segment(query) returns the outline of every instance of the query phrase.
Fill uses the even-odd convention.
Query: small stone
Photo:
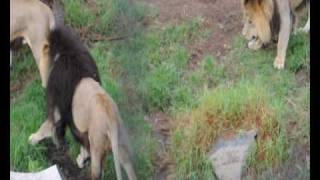
[[[224,29],[224,25],[220,23],[218,23],[218,25],[220,29]]]
[[[209,155],[209,158],[212,162],[214,169],[215,173],[220,180],[240,180],[241,178],[242,168],[244,167],[247,156],[250,148],[254,142],[257,134],[255,130],[244,132],[233,138],[227,140],[223,138],[219,138],[217,143],[215,144],[213,149]]]
[[[62,180],[62,179],[56,165],[52,166],[51,167],[39,172],[32,172],[28,173],[16,172],[10,171],[10,180]]]

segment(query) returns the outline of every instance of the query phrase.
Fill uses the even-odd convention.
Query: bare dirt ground
[[[158,0],[142,0],[146,3],[158,11],[158,16],[155,23],[161,26],[168,23],[178,23],[182,21],[199,17],[203,18],[204,24],[211,32],[208,38],[191,45],[187,48],[190,50],[192,57],[189,62],[189,67],[192,69],[198,65],[204,55],[211,54],[219,60],[223,60],[224,55],[230,50],[232,38],[241,31],[241,25],[242,17],[240,5],[240,1],[232,0]]]
[[[10,82],[10,101],[14,99],[15,98],[17,94],[21,93],[25,86],[31,81],[35,79],[34,73],[33,72],[29,72],[27,73],[21,78],[15,82],[13,83]]]
[[[154,112],[156,113],[152,113],[148,116],[145,116],[145,119],[147,122],[152,124],[152,128],[155,136],[158,142],[158,148],[157,152],[154,157],[153,162],[153,164],[155,168],[155,173],[153,179],[157,180],[174,179],[172,175],[174,174],[174,163],[171,158],[168,151],[170,150],[168,149],[169,141],[170,131],[172,127],[171,121],[172,122],[171,118],[167,115],[162,112]]]
[[[83,168],[86,170],[83,170],[79,169],[75,162],[75,160],[72,160],[67,150],[68,148],[64,146],[58,149],[57,149],[50,139],[49,141],[44,142],[46,145],[46,151],[47,157],[51,164],[57,164],[59,168],[60,173],[63,179],[68,180],[89,180],[90,178],[90,174],[86,171],[91,167],[87,165]]]
[[[191,58],[189,61],[189,69],[191,70],[195,68],[204,57],[206,55],[210,54],[221,62],[230,49],[233,37],[241,32],[241,23],[242,17],[240,5],[240,1],[232,0],[152,0],[141,0],[156,10],[158,10],[158,15],[152,24],[160,27],[166,24],[176,24],[186,20],[190,20],[196,17],[200,17],[203,21],[204,26],[210,30],[209,37],[203,40],[187,46],[187,47],[191,53]],[[155,112],[146,117],[146,121],[152,124],[153,130],[160,147],[154,159],[154,163],[156,171],[154,177],[157,180],[172,179],[172,174],[174,171],[174,164],[168,154],[168,139],[170,135],[170,131],[172,126],[170,123],[170,117],[162,112]]]

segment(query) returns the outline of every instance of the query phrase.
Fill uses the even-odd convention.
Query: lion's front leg
[[[291,25],[290,10],[289,3],[288,1],[278,0],[276,1],[278,4],[280,16],[280,29],[278,42],[277,47],[277,55],[274,62],[274,67],[277,69],[283,69],[285,64],[286,53],[290,35]]]
[[[273,67],[280,70],[284,68],[285,60],[284,58],[276,57],[273,65],[275,66]]]
[[[51,121],[48,119],[46,119],[46,120],[41,126],[36,133],[31,134],[29,137],[29,143],[33,145],[37,144],[38,143],[42,140],[44,139],[52,136],[53,129],[54,127],[52,121]]]

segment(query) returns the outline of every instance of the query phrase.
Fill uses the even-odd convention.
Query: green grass
[[[165,110],[170,108],[172,104],[177,104],[177,101],[186,101],[184,96],[191,92],[188,88],[184,88],[184,81],[187,77],[187,63],[190,58],[190,54],[184,46],[187,43],[193,42],[197,39],[201,38],[201,34],[204,32],[199,18],[195,18],[194,20],[183,23],[180,25],[169,25],[159,32],[152,32],[146,35],[145,46],[145,54],[148,66],[145,67],[147,70],[145,79],[140,80],[139,86],[147,106],[150,111],[153,111],[158,109]]]
[[[192,83],[186,85],[192,89],[192,85],[196,85],[198,93],[190,95],[196,100],[193,106],[188,106],[175,115],[177,126],[172,135],[172,153],[175,158],[177,170],[177,179],[208,179],[212,170],[211,165],[207,161],[206,154],[217,136],[226,129],[235,132],[242,128],[248,128],[255,126],[259,130],[257,151],[250,156],[247,163],[247,168],[255,171],[259,174],[269,168],[281,166],[288,161],[297,163],[301,160],[294,161],[289,152],[298,147],[304,147],[309,145],[309,113],[309,86],[301,86],[296,79],[296,72],[302,70],[309,73],[309,41],[306,35],[300,34],[290,39],[287,56],[286,69],[282,71],[275,70],[272,66],[275,55],[275,47],[259,51],[251,51],[245,47],[245,42],[242,37],[236,37],[231,52],[227,57],[226,61],[221,64],[216,63],[211,56],[206,57],[198,68],[190,74]],[[264,118],[260,117],[261,125],[251,121],[256,115],[262,116],[266,113]],[[303,177],[308,176],[308,171],[303,170],[297,174]],[[296,124],[293,132],[289,123]],[[206,88],[213,89],[207,92]],[[206,116],[213,118],[207,120]],[[209,67],[213,71],[207,70]],[[249,116],[245,114],[251,112]]]
[[[25,51],[23,55],[22,53],[19,57],[19,59],[15,59],[13,60],[13,64],[14,68],[10,71],[10,80],[13,81],[17,81],[20,77],[19,75],[23,74],[23,75],[29,72],[36,71],[38,71],[35,64],[36,64],[31,53],[27,51]],[[17,62],[18,61],[20,62]],[[34,62],[31,62],[32,61]]]
[[[44,147],[41,145],[35,147],[31,146],[27,143],[28,136],[35,131],[35,127],[40,127],[40,125],[44,120],[44,100],[43,102],[44,93],[38,80],[30,83],[26,88],[23,95],[18,99],[15,103],[11,104],[10,111],[10,166],[15,170],[25,171],[38,170],[45,166],[49,165],[48,164],[45,157],[44,151]]]
[[[64,6],[66,14],[65,15],[65,19],[66,23],[74,27],[81,28],[81,27],[85,27],[91,25],[92,22],[94,22],[95,18],[93,14],[85,5],[85,4],[80,1],[76,0],[68,0],[64,1]]]
[[[173,134],[172,143],[172,150],[178,164],[177,169],[178,177],[182,179],[187,178],[192,178],[192,174],[196,174],[201,179],[207,179],[201,174],[209,174],[203,172],[203,167],[206,167],[206,155],[215,139],[220,135],[226,131],[233,131],[234,133],[241,129],[249,130],[253,128],[258,130],[260,136],[265,138],[258,139],[259,151],[257,155],[257,160],[264,160],[262,165],[267,166],[272,165],[273,161],[277,162],[285,157],[287,152],[283,148],[284,142],[278,135],[279,126],[273,114],[269,100],[269,95],[266,91],[264,85],[254,81],[251,82],[244,80],[232,86],[221,85],[214,90],[206,92],[200,99],[199,105],[189,113],[184,113],[177,118],[177,127]],[[188,139],[189,143],[185,143],[185,139]],[[190,164],[190,162],[199,162]]]
[[[123,85],[120,78],[122,74],[121,72],[123,68],[115,58],[113,52],[116,48],[108,42],[100,42],[93,45],[90,51],[96,61],[101,77],[103,87],[113,98],[118,105],[125,125],[128,129],[129,133],[129,141],[132,149],[134,163],[139,179],[147,179],[153,175],[153,168],[151,160],[155,147],[150,125],[145,123],[142,112],[139,108],[132,110],[127,102],[129,94],[123,91]],[[27,84],[17,97],[11,101],[10,122],[10,143],[10,164],[12,170],[25,171],[32,171],[41,170],[51,165],[46,154],[46,148],[44,143],[35,146],[29,145],[27,140],[30,134],[36,131],[44,121],[45,117],[45,93],[41,85],[37,72],[34,72],[35,80]],[[95,18],[94,14],[85,7],[85,4],[80,1],[69,0],[64,2],[66,10],[66,22],[76,28],[80,28],[89,26]],[[14,69],[10,75],[11,84],[18,83],[19,78],[31,70],[35,71],[37,69],[30,52],[14,60]],[[79,152],[79,146],[68,131],[67,138],[69,146],[69,153],[74,162]],[[110,179],[115,179],[115,173],[112,155],[109,155],[106,161],[105,178]],[[116,22],[107,18],[111,22],[104,24],[103,19],[96,25],[98,27],[103,24],[105,29],[98,28],[98,32],[109,34],[114,32],[107,30],[119,27],[113,27]],[[113,1],[123,4],[117,4],[118,10],[124,7],[123,11],[129,8],[127,1]],[[131,14],[142,11],[137,7],[132,6]],[[104,4],[98,7],[108,9]],[[138,13],[136,17],[141,19],[142,15]],[[122,43],[118,46],[126,46],[127,43]],[[106,1],[98,1],[99,4]],[[109,11],[99,11],[103,12],[108,13]],[[115,48],[111,50],[107,48]]]
[[[218,136],[227,131],[236,133],[241,129],[259,128],[257,149],[250,156],[247,162],[247,169],[252,170],[263,177],[266,170],[272,170],[287,164],[301,162],[291,155],[293,150],[303,147],[309,147],[309,117],[309,82],[304,85],[296,81],[297,72],[310,72],[309,59],[309,37],[301,33],[290,38],[285,69],[279,72],[272,67],[276,52],[275,46],[259,51],[252,51],[247,48],[243,37],[235,37],[231,51],[223,62],[218,61],[213,54],[205,55],[198,66],[193,70],[187,69],[191,55],[187,47],[197,41],[205,39],[210,31],[203,26],[201,18],[196,17],[192,20],[184,21],[178,24],[166,24],[161,27],[143,27],[143,21],[153,21],[152,11],[140,4],[131,4],[126,0],[98,1],[97,12],[90,11],[82,1],[66,0],[64,4],[66,9],[66,22],[76,29],[88,28],[89,32],[107,36],[130,35],[123,40],[94,42],[90,46],[90,51],[96,62],[100,73],[103,88],[109,93],[118,105],[124,123],[128,130],[130,143],[134,158],[134,165],[139,179],[152,179],[155,172],[152,160],[158,146],[150,124],[144,120],[144,116],[153,112],[162,111],[173,119],[174,128],[171,133],[169,149],[170,156],[175,164],[175,179],[214,179],[211,164],[207,159],[208,150]],[[28,51],[14,59],[14,68],[10,74],[11,86],[23,81],[30,81],[15,94],[10,104],[10,166],[12,170],[27,171],[34,171],[47,168],[50,164],[45,153],[46,145],[42,143],[36,146],[29,145],[27,141],[29,135],[38,129],[45,118],[45,93],[41,85],[38,71],[30,52]],[[106,160],[105,179],[116,179],[112,156],[110,154]],[[74,162],[79,150],[79,146],[68,132],[69,153]],[[295,170],[298,177],[304,178],[309,176],[309,171],[303,166],[301,170]],[[31,81],[23,79],[28,73],[34,77]],[[273,173],[270,178],[276,178],[280,174]]]
[[[76,0],[64,0],[65,13],[66,11],[65,19],[66,23],[70,25],[75,28],[79,29],[84,35],[93,34],[105,36],[113,36],[111,37],[123,36],[131,34],[135,26],[144,20],[147,9],[143,6],[139,4],[133,4],[126,0],[114,0],[106,1],[98,0],[97,2],[96,9],[90,10],[86,3]]]

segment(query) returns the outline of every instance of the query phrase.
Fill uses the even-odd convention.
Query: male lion
[[[64,136],[67,125],[77,141],[81,143],[81,151],[77,159],[78,166],[82,168],[86,159],[91,157],[91,176],[92,180],[97,180],[102,178],[103,168],[107,152],[112,149],[117,177],[118,180],[122,180],[120,165],[123,166],[130,180],[136,180],[136,176],[131,162],[131,158],[127,140],[127,135],[118,111],[118,107],[109,95],[105,92],[101,86],[98,70],[94,61],[88,50],[81,42],[78,37],[74,35],[70,29],[62,26],[50,32],[49,37],[49,60],[53,62],[53,66],[49,76],[46,95],[47,95],[47,120],[43,123],[38,131],[30,136],[29,140],[31,144],[35,144],[43,139],[53,135],[57,147],[64,142]]]
[[[283,69],[285,64],[286,52],[291,31],[298,32],[297,27],[299,23],[300,16],[302,16],[304,11],[302,10],[308,10],[308,20],[304,27],[300,30],[304,32],[309,32],[310,26],[310,4],[309,0],[241,0],[242,7],[244,15],[244,26],[242,31],[242,35],[249,41],[247,46],[251,49],[256,50],[269,43],[272,39],[278,41],[277,46],[277,54],[274,63],[274,67],[278,69]]]
[[[50,66],[48,59],[48,42],[47,38],[49,33],[55,26],[55,22],[53,14],[50,8],[39,0],[10,0],[10,42],[11,42],[18,38],[23,38],[30,48],[32,52],[39,70],[43,87],[46,87]],[[10,49],[10,67],[12,63],[12,53]]]

